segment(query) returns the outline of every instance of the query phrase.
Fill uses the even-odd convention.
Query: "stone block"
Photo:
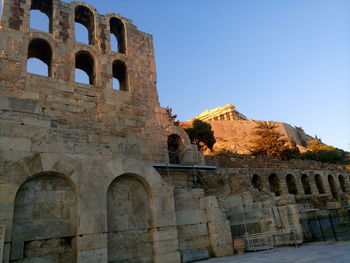
[[[177,225],[188,225],[193,224],[206,223],[207,221],[206,215],[204,211],[202,210],[185,210],[183,211],[176,211],[176,219]]]
[[[216,247],[227,244],[231,244],[232,242],[232,237],[230,232],[225,232],[227,233],[220,232],[222,233],[216,233],[210,234],[210,239],[211,245],[212,247]]]
[[[154,241],[158,241],[172,239],[176,239],[178,236],[178,232],[175,226],[173,226],[169,227],[155,228],[151,230],[152,236],[152,240]]]
[[[224,233],[229,232],[230,234],[230,225],[228,220],[223,221],[225,222],[220,221],[216,222],[212,222],[208,223],[208,229],[210,234],[220,233]]]
[[[31,140],[26,138],[22,138],[6,137],[0,137],[0,148],[1,150],[12,151],[27,151],[27,152],[31,151]]]
[[[85,251],[94,249],[107,248],[107,234],[105,233],[95,233],[93,234],[89,234],[81,235],[77,237],[77,247],[79,251]]]
[[[100,248],[98,249],[89,250],[83,251],[78,251],[78,263],[105,263],[108,261],[107,252],[107,248]]]
[[[161,255],[154,254],[154,263],[180,263],[181,261],[179,252],[176,252],[167,254]]]
[[[196,251],[182,252],[181,255],[181,262],[185,263],[187,262],[191,262],[195,261],[204,260],[209,258],[209,254],[208,250],[198,250],[200,251]]]
[[[228,243],[230,244],[225,244],[218,246],[211,246],[214,257],[224,257],[233,255],[234,252],[232,243]]]
[[[202,209],[216,208],[220,207],[218,205],[218,201],[216,197],[214,196],[210,196],[203,198],[201,201],[203,202],[203,206]]]
[[[198,235],[191,238],[187,238],[182,239],[182,238],[179,234],[179,247],[180,251],[193,251],[202,250],[207,248],[211,246],[210,245],[209,235],[202,235],[200,236]]]
[[[175,209],[174,199],[171,197],[160,197],[158,198],[154,197],[149,200],[150,208],[151,210],[156,212],[167,211],[174,211]]]
[[[195,238],[199,236],[207,236],[208,234],[208,228],[206,223],[200,223],[202,224],[183,225],[178,225],[177,228],[179,239],[182,239],[187,240]]]
[[[169,240],[165,240],[155,241],[153,243],[153,248],[154,252],[156,255],[160,255],[172,253],[176,252],[178,249],[178,240],[176,239],[167,239]]]
[[[220,208],[209,208],[205,210],[208,222],[213,222],[222,221],[226,219],[223,214]]]
[[[22,241],[14,241],[16,242],[12,242],[11,251],[11,261],[15,260],[19,260],[23,258],[24,254],[24,242]]]
[[[176,215],[174,211],[170,211],[172,212],[155,212],[152,218],[153,221],[151,225],[155,227],[176,226]]]

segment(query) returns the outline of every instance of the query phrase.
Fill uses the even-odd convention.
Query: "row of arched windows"
[[[275,194],[275,196],[281,196],[281,183],[279,177],[275,174],[271,174],[268,178],[269,187],[271,192]],[[296,195],[302,193],[298,193],[298,189],[296,183],[295,177],[291,174],[287,174],[286,179],[285,177],[288,193]],[[309,180],[309,176],[305,174],[302,174],[301,179],[302,188],[304,195],[311,195],[311,189]],[[334,177],[329,174],[327,178],[329,187],[333,197],[336,197],[338,193],[338,189]],[[319,194],[323,194],[326,193],[322,177],[318,173],[315,176],[315,181]],[[261,191],[263,186],[260,176],[255,174],[252,178],[252,183],[253,187]],[[345,176],[339,175],[338,178],[339,184],[342,192],[347,192]]]
[[[76,41],[92,45],[95,45],[96,41],[95,36],[95,30],[96,26],[94,13],[87,6],[79,5],[75,7],[74,19],[75,23],[75,35]],[[32,0],[31,4],[30,19],[30,27],[34,29],[40,30],[46,32],[52,33],[52,27],[53,7],[52,0]],[[113,17],[109,20],[110,32],[111,46],[111,50],[117,52],[122,53],[126,53],[125,34],[125,27],[123,22],[119,18]]]
[[[52,57],[53,53],[50,45],[45,39],[36,38],[31,40],[28,47],[27,66],[27,72],[32,73],[43,75],[48,77],[52,76],[51,71],[51,67]],[[87,51],[78,51],[75,55],[75,81],[92,85],[96,84],[95,63],[92,55]],[[123,61],[119,60],[115,60],[112,65],[113,82],[115,83],[113,87],[116,89],[127,91],[128,89],[128,79],[127,66]],[[35,70],[30,70],[34,68],[35,66]]]

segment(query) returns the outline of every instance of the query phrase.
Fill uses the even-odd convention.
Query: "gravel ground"
[[[325,243],[310,243],[302,245],[297,248],[293,247],[285,247],[256,252],[246,252],[243,256],[236,255],[228,257],[218,258],[212,258],[208,260],[198,261],[198,263],[239,263],[243,262],[252,263],[319,263],[350,263],[350,242],[334,242],[332,243],[329,242]]]

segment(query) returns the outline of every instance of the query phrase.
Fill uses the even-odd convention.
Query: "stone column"
[[[284,174],[277,174],[279,181],[279,185],[281,196],[287,196],[289,195],[288,190],[287,184],[286,181],[286,175]]]
[[[203,198],[204,206],[207,217],[210,241],[212,251],[215,257],[220,257],[229,256],[233,254],[232,238],[230,228],[230,223],[223,214],[220,208],[219,208],[217,200],[215,196],[210,196]]]
[[[319,192],[316,184],[315,175],[314,173],[309,173],[308,175],[310,188],[311,192],[311,195],[317,195],[315,196],[319,195]]]
[[[301,175],[297,174],[299,175],[295,175],[295,182],[297,190],[298,195],[305,195],[303,186],[302,185],[301,179]]]

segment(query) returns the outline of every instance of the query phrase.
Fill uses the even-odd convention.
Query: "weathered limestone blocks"
[[[222,211],[219,207],[217,200],[215,196],[209,196],[204,198],[204,204],[206,215],[207,215],[208,223],[209,234],[212,252],[215,257],[219,257],[228,256],[233,254],[232,238],[231,233],[229,221],[226,218]]]

